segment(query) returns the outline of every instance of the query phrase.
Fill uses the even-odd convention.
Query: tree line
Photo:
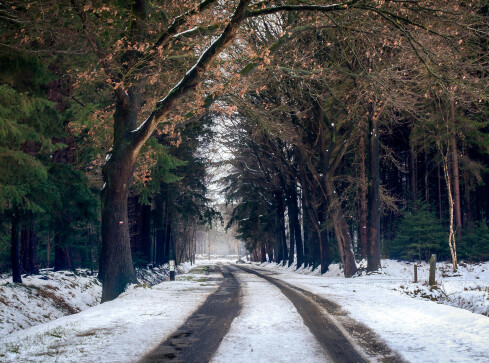
[[[0,5],[2,68],[2,181],[0,195],[3,235],[10,234],[11,262],[20,265],[18,239],[20,234],[22,257],[35,250],[34,225],[42,237],[47,266],[51,264],[51,247],[57,248],[59,260],[91,261],[95,266],[103,283],[103,301],[112,300],[135,280],[134,264],[163,263],[171,254],[188,257],[196,225],[217,217],[205,195],[206,156],[202,152],[211,134],[209,122],[225,118],[235,126],[228,131],[229,147],[236,156],[228,183],[229,200],[238,203],[234,218],[250,248],[279,261],[292,261],[295,254],[305,263],[321,264],[323,273],[337,252],[348,277],[356,273],[356,253],[368,258],[369,270],[379,269],[381,252],[408,218],[400,218],[400,213],[426,213],[448,227],[451,255],[456,267],[456,241],[470,235],[469,228],[485,228],[480,213],[488,207],[476,193],[483,193],[487,99],[487,2],[364,1],[356,0],[339,3],[247,0],[220,2],[213,0],[154,3],[146,0],[102,1],[69,0],[57,2],[10,1]],[[82,245],[79,256],[69,246]],[[482,201],[478,207],[468,202],[471,198]],[[400,241],[400,256],[407,248]],[[411,248],[426,253],[426,246]]]
[[[422,27],[424,13],[421,9],[407,21],[420,24],[421,33],[414,31],[401,37],[376,18],[376,12],[366,13],[359,11],[347,18],[335,14],[321,23],[310,26],[311,19],[289,14],[271,28],[258,21],[249,24],[249,46],[265,55],[259,74],[250,76],[242,95],[228,94],[227,103],[237,105],[236,113],[228,123],[228,138],[223,142],[234,156],[230,162],[232,173],[224,179],[228,202],[236,206],[231,223],[237,223],[241,237],[259,261],[271,261],[316,267],[321,264],[321,273],[326,272],[331,261],[341,262],[346,277],[357,273],[356,260],[367,259],[367,271],[379,270],[381,257],[426,261],[433,252],[445,259],[451,259],[456,272],[458,259],[487,260],[489,250],[487,168],[488,125],[487,80],[487,4],[479,3],[479,9],[465,3],[439,9],[445,16],[430,19],[429,26]],[[477,31],[468,30],[467,24],[477,24]]]

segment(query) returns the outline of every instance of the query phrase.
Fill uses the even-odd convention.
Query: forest
[[[314,0],[226,1],[71,0],[53,1],[8,0],[0,3],[0,272],[12,273],[13,282],[22,283],[22,275],[37,273],[40,268],[69,269],[86,268],[96,272],[103,285],[102,302],[114,299],[136,280],[134,267],[159,266],[175,258],[178,263],[195,258],[195,230],[219,222],[235,229],[254,260],[319,267],[324,274],[332,262],[341,262],[345,278],[357,274],[357,262],[366,258],[368,271],[378,271],[382,258],[428,261],[432,254],[451,262],[455,272],[459,262],[489,260],[489,0],[353,0],[340,3]],[[218,177],[223,199],[233,212],[226,221],[209,193],[209,180]]]

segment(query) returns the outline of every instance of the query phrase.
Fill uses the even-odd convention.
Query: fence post
[[[169,261],[170,269],[170,281],[175,281],[175,260],[171,260]]]
[[[418,266],[416,262],[414,264],[414,283],[417,283],[418,282],[417,271]]]
[[[432,286],[436,284],[435,278],[436,266],[436,254],[432,254],[430,260],[429,282],[429,285]]]

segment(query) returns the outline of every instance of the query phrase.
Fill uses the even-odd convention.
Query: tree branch
[[[284,11],[299,11],[301,12],[306,11],[326,13],[341,10],[346,10],[352,7],[361,0],[351,0],[351,1],[344,3],[328,5],[287,5],[277,6],[250,11],[248,12],[247,17],[253,17],[273,14]]]
[[[175,87],[162,99],[158,101],[154,109],[147,119],[141,124],[139,128],[133,131],[132,145],[136,154],[142,145],[151,135],[161,120],[171,109],[175,102],[190,91],[195,89],[202,76],[212,62],[218,55],[223,50],[232,42],[237,32],[242,21],[246,19],[247,7],[251,0],[240,0],[240,1],[230,21],[222,33],[201,56],[197,63],[192,67]]]

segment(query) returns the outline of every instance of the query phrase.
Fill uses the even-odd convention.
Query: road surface
[[[173,334],[155,349],[144,357],[141,362],[245,362],[250,361],[269,362],[291,362],[299,360],[303,362],[365,362],[369,361],[398,362],[403,360],[395,353],[391,351],[375,334],[366,327],[351,320],[344,326],[336,317],[345,315],[337,305],[325,299],[287,284],[273,277],[273,273],[239,265],[219,265],[212,267],[219,269],[223,276],[221,285],[191,317]]]

